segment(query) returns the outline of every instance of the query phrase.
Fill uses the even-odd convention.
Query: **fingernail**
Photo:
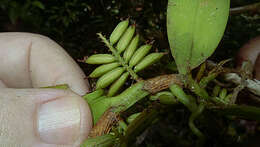
[[[65,97],[61,98],[58,98],[54,100],[46,102],[40,105],[38,111],[38,118],[37,127],[40,139],[45,143],[61,145],[62,144],[66,145],[70,145],[74,143],[79,136],[80,135],[79,131],[80,127],[80,106],[76,99],[72,97]]]

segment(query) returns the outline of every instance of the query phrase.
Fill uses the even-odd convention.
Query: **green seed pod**
[[[136,65],[150,50],[152,46],[147,44],[148,45],[144,45],[139,48],[134,54],[131,59],[129,63],[129,66],[132,67]]]
[[[125,32],[118,42],[116,47],[119,53],[123,52],[126,48],[132,39],[133,36],[135,32],[135,26],[133,25],[129,27]]]
[[[222,100],[223,99],[227,96],[227,89],[224,88],[220,91],[219,96]]]
[[[133,114],[127,118],[127,123],[129,124],[135,120],[141,113],[141,112]]]
[[[139,35],[136,35],[132,40],[128,47],[127,48],[123,55],[124,60],[127,62],[130,60],[133,54],[137,48],[139,41]]]
[[[116,60],[114,56],[110,54],[97,54],[93,55],[87,58],[85,62],[89,64],[102,64],[114,62]]]
[[[118,67],[100,77],[97,82],[96,87],[96,89],[104,88],[108,86],[118,78],[119,78],[119,76],[123,73],[124,69],[123,67]]]
[[[87,100],[88,104],[89,103],[95,99],[102,96],[104,94],[104,90],[103,89],[99,89],[95,91],[94,91],[83,96],[84,99]]]
[[[108,72],[121,65],[117,62],[113,62],[115,63],[112,63],[101,65],[94,70],[89,76],[89,77],[94,78],[95,78],[99,77]]]
[[[176,98],[171,92],[167,91],[163,91],[161,92],[160,92],[155,95],[150,96],[150,100],[154,101],[155,100],[159,100],[160,103],[165,104],[171,105],[172,104],[177,104],[178,102]]]
[[[113,31],[110,36],[110,40],[109,38],[111,44],[113,45],[114,44],[118,41],[127,28],[129,23],[129,22],[128,18],[127,20],[120,22]]]
[[[159,60],[163,55],[163,53],[152,53],[150,54],[145,57],[144,58],[141,62],[136,65],[134,69],[135,72],[138,72],[151,65]]]
[[[108,96],[112,96],[117,93],[119,89],[123,86],[127,79],[129,75],[129,73],[127,72],[122,75],[121,76],[116,82],[112,84],[108,92]]]

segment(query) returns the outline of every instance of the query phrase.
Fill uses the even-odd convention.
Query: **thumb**
[[[78,147],[88,135],[92,126],[92,118],[90,110],[88,106],[82,98],[76,94],[68,90],[46,89],[20,89],[2,88],[0,91],[0,146],[11,147],[19,146],[20,147]]]

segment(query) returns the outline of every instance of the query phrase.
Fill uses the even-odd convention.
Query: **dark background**
[[[140,33],[144,40],[154,40],[155,48],[162,49],[169,49],[166,31],[166,16],[167,0],[94,0],[90,1],[82,0],[46,0],[42,1],[38,0],[26,0],[22,1],[16,0],[0,0],[0,32],[13,31],[28,32],[37,33],[48,36],[57,42],[67,50],[75,59],[80,58],[84,55],[88,55],[97,52],[106,52],[107,50],[97,37],[96,33],[101,32],[108,36],[119,21],[126,18],[130,17],[132,21],[137,24],[137,31]],[[250,12],[237,15],[230,16],[228,26],[224,38],[216,52],[214,58],[225,59],[227,55],[232,58],[235,53],[244,42],[253,37],[260,34],[260,19],[259,13]],[[258,0],[231,0],[231,7],[241,6],[260,1]]]
[[[0,32],[27,32],[38,33],[49,37],[57,42],[68,51],[71,56],[76,60],[95,53],[104,53],[109,51],[97,37],[96,33],[101,32],[108,37],[119,21],[129,17],[131,21],[137,25],[137,31],[141,34],[143,43],[147,40],[154,41],[154,50],[165,51],[169,51],[166,29],[166,18],[167,0],[73,0],[26,0],[22,1],[18,0],[0,0]],[[150,147],[161,146],[189,146],[194,142],[195,138],[190,132],[187,123],[189,113],[183,108],[178,109],[174,108],[170,113],[164,114],[163,119],[158,123],[149,128],[145,140],[136,146],[146,146]],[[217,50],[210,59],[217,62],[229,58],[234,58],[239,48],[248,40],[260,34],[260,13],[259,12],[248,12],[230,16],[227,28],[224,36]],[[233,121],[219,117],[209,113],[207,119],[201,125],[206,129],[209,140],[206,146],[218,146],[241,145],[246,144],[246,146],[250,146],[248,142],[255,145],[260,144],[250,141],[259,135],[259,131],[248,132],[247,128],[241,124],[241,122]],[[236,7],[260,1],[258,0],[231,0],[231,7]],[[79,63],[87,75],[92,71],[93,67],[82,63]],[[144,74],[147,78],[152,75]],[[172,60],[170,54],[167,59]]]

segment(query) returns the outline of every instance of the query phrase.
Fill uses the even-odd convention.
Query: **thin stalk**
[[[205,137],[203,133],[195,126],[194,121],[203,111],[205,107],[205,106],[202,102],[198,107],[196,111],[195,109],[194,113],[193,111],[189,119],[189,126],[192,131],[199,139],[198,147],[199,146],[203,146],[203,145],[205,141]]]
[[[179,101],[183,104],[192,112],[196,111],[197,110],[197,106],[195,98],[191,96],[186,95],[186,94],[183,90],[179,85],[174,84],[170,86],[170,89],[174,96],[176,96],[178,100]]]
[[[110,50],[117,59],[122,66],[128,71],[133,79],[137,81],[141,81],[140,80],[138,76],[128,65],[120,55],[117,51],[109,42],[101,33],[97,33],[97,34],[100,38]]]

